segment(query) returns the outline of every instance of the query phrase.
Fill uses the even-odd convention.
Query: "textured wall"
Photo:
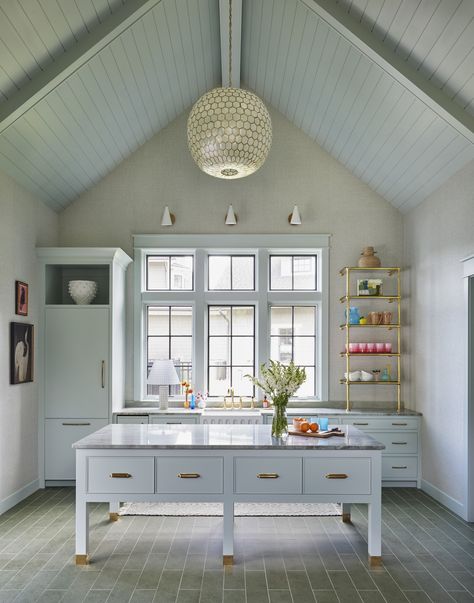
[[[369,243],[375,245],[384,263],[399,265],[402,257],[402,218],[398,211],[359,180],[277,112],[272,111],[274,134],[273,146],[267,162],[256,174],[241,180],[223,181],[204,174],[195,166],[187,149],[186,136],[186,115],[182,116],[148,142],[96,186],[60,213],[60,238],[63,245],[98,245],[119,246],[132,253],[132,233],[328,233],[332,235],[330,262],[331,277],[330,340],[331,367],[330,396],[332,400],[341,400],[345,394],[338,381],[344,368],[337,352],[342,348],[342,335],[338,328],[342,313],[338,299],[343,289],[342,279],[338,275],[338,268],[357,261],[361,248]],[[162,210],[167,203],[178,220],[173,228],[160,227]],[[291,227],[286,219],[296,202],[299,206],[303,220],[302,227]],[[229,202],[240,218],[237,227],[228,227],[223,224]],[[128,396],[131,396],[131,348],[129,344]],[[131,342],[131,327],[129,323],[129,342]]]
[[[423,479],[458,503],[463,504],[465,495],[466,451],[465,433],[467,402],[466,372],[467,368],[467,355],[465,343],[466,323],[462,320],[466,301],[461,259],[474,252],[474,161],[460,171],[420,205],[405,216],[406,256],[410,271],[409,285],[411,330],[410,335],[413,358],[410,396],[416,400],[417,410],[423,411]]]
[[[8,498],[38,478],[38,374],[33,383],[9,385],[9,330],[11,321],[33,323],[38,328],[38,274],[36,262],[36,245],[57,245],[58,216],[5,175],[0,172],[0,368],[0,509],[8,503]],[[15,279],[29,283],[29,317],[16,316],[14,311],[15,289]]]

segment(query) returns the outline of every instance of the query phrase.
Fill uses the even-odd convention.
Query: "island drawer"
[[[304,459],[303,469],[304,489],[305,494],[371,494],[371,458],[348,458],[319,457],[317,458],[308,458]]]
[[[384,444],[387,447],[381,452],[384,454],[418,454],[418,432],[403,432],[397,433],[390,431],[381,431],[379,432],[370,432],[370,435],[378,441]]]
[[[128,457],[124,456],[102,457],[88,457],[88,493],[154,493],[154,457]]]
[[[298,494],[302,492],[302,458],[296,458],[245,457],[244,457],[237,457],[234,462],[234,491],[238,494]]]
[[[223,493],[223,457],[178,456],[171,457],[156,457],[156,492],[164,494],[192,494],[196,493],[201,494],[218,494]]]
[[[387,480],[394,479],[402,480],[411,479],[416,479],[418,476],[418,456],[386,456],[382,458],[382,478]]]
[[[363,417],[353,418],[348,418],[344,417],[341,421],[345,424],[352,425],[362,430],[382,430],[384,429],[396,431],[411,430],[418,430],[418,418],[414,417],[399,417],[393,416],[395,417],[372,418],[374,417],[367,418]]]

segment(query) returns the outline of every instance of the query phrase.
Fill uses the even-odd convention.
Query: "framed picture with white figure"
[[[34,327],[32,324],[12,322],[10,332],[10,384],[18,384],[32,382],[34,374],[33,370],[34,366]]]

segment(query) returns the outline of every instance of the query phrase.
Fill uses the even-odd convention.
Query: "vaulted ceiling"
[[[241,50],[241,85],[254,90],[373,189],[403,211],[415,206],[449,177],[474,158],[474,6],[473,0],[243,0],[241,40],[234,35],[234,49]],[[58,211],[109,173],[116,165],[185,110],[207,90],[221,83],[221,37],[219,0],[0,0],[0,168]],[[233,0],[239,14],[240,0]]]

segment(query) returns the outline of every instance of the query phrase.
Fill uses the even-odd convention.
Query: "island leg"
[[[120,506],[120,502],[116,502],[114,501],[109,503],[109,517],[110,521],[118,521],[119,517]]]
[[[233,565],[234,541],[234,501],[225,501],[223,507],[224,507],[223,514],[223,565]]]
[[[372,460],[372,495],[368,507],[368,558],[370,567],[382,566],[381,545],[382,499],[381,474],[381,452],[379,451],[375,454]]]
[[[351,504],[349,503],[342,503],[342,521],[345,523],[350,523],[351,521]]]
[[[89,563],[88,551],[89,549],[89,511],[88,504],[86,500],[86,458],[83,450],[76,450],[76,499],[75,510],[76,514],[75,521],[76,534],[75,543],[75,561],[76,565],[85,565]]]

